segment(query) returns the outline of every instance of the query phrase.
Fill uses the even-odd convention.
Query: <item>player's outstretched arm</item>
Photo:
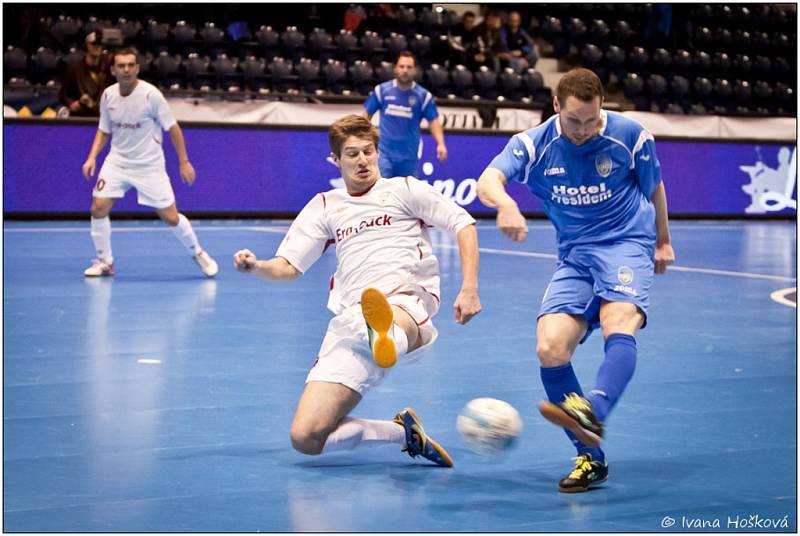
[[[474,224],[465,227],[457,233],[457,237],[462,269],[462,284],[461,289],[454,303],[455,321],[460,324],[466,324],[470,319],[481,311],[481,306],[478,291],[478,276],[479,254],[476,228]]]
[[[103,131],[98,129],[95,136],[88,156],[82,167],[83,174],[86,180],[88,180],[94,175],[96,167],[96,158],[97,156],[105,145],[109,136]]]
[[[448,153],[444,137],[444,128],[442,123],[439,118],[437,118],[430,121],[429,126],[431,134],[437,145],[437,159],[442,162],[447,161]]]
[[[665,272],[668,265],[673,264],[675,260],[675,254],[672,246],[668,220],[668,216],[667,203],[664,184],[662,180],[656,187],[651,197],[656,213],[656,221],[657,235],[655,256],[654,260],[655,268],[655,273],[660,274]]]
[[[497,226],[502,234],[515,241],[524,241],[528,231],[527,224],[524,217],[521,213],[517,204],[505,191],[506,179],[502,172],[495,168],[489,167],[481,175],[477,184],[477,194],[482,203],[488,207],[497,209]]]
[[[249,273],[263,279],[274,281],[286,281],[295,279],[301,275],[301,272],[294,267],[284,257],[277,257],[267,260],[258,260],[256,256],[248,249],[244,249],[237,251],[234,255],[234,265],[240,272]]]
[[[186,184],[191,185],[194,183],[196,176],[195,170],[189,160],[184,138],[180,127],[176,122],[169,130],[170,137],[177,156],[179,160],[180,174],[182,179]]]

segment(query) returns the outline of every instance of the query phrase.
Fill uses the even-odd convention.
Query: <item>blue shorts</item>
[[[380,153],[378,163],[382,178],[389,178],[399,176],[417,176],[418,160],[417,158],[398,160],[392,160]]]
[[[599,313],[602,300],[613,302],[626,302],[635,304],[643,314],[645,318],[642,328],[646,325],[650,290],[654,276],[653,250],[639,243],[631,241],[621,241],[602,245],[576,245],[558,262],[556,270],[545,292],[538,316],[558,312],[584,316],[588,329],[581,342],[585,341],[594,329],[600,326]]]

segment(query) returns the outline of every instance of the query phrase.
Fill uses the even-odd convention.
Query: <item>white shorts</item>
[[[374,361],[368,340],[367,327],[359,305],[348,308],[331,320],[317,358],[306,379],[306,383],[312,381],[323,381],[341,384],[363,395],[370,389],[379,385],[390,369],[378,367]],[[438,332],[432,322],[432,318],[438,308],[438,302],[425,296],[402,294],[386,296],[390,304],[400,307],[411,315],[418,325],[423,342],[422,346],[411,352],[398,357],[398,365],[416,361],[431,345],[438,337]]]
[[[164,168],[123,168],[110,163],[107,158],[101,168],[93,192],[93,197],[106,198],[122,198],[132,186],[137,190],[137,200],[139,204],[159,209],[167,208],[175,202],[175,196],[168,176]]]

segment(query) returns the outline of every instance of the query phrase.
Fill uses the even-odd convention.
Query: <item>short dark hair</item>
[[[602,83],[597,75],[591,70],[584,68],[576,68],[567,72],[560,80],[556,89],[556,94],[559,102],[562,106],[567,98],[572,96],[583,102],[587,102],[591,101],[596,97],[600,97],[601,101],[604,99],[604,91]]]
[[[470,11],[465,11],[462,16],[462,20],[469,17],[474,18],[476,17],[476,14],[474,12]]]
[[[399,62],[400,58],[405,57],[411,58],[414,62],[415,66],[417,65],[417,61],[416,57],[413,53],[413,52],[406,50],[402,50],[404,51],[399,52],[395,61],[395,65]]]
[[[367,139],[373,142],[377,149],[379,142],[379,133],[376,127],[367,119],[364,116],[352,114],[343,117],[334,122],[329,129],[329,145],[332,153],[338,157],[341,156],[342,147],[347,138],[354,136],[361,139]]]
[[[114,65],[116,61],[116,57],[122,55],[134,55],[136,64],[140,63],[139,62],[138,51],[133,47],[123,47],[116,49],[111,53],[110,60],[112,65]]]

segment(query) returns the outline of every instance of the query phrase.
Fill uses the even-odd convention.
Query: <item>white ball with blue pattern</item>
[[[484,397],[471,400],[463,409],[457,419],[457,427],[468,447],[475,452],[484,455],[493,455],[504,451],[513,445],[522,430],[522,421],[517,410],[507,402],[493,398]]]

